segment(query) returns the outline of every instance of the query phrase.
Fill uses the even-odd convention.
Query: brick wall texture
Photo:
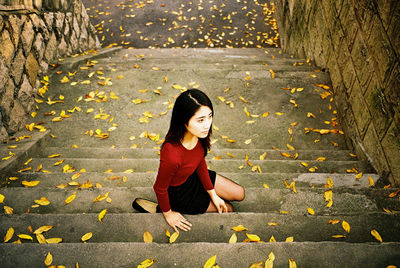
[[[393,185],[400,186],[400,109],[399,105],[400,85],[400,1],[392,0],[274,0],[282,48],[287,53],[300,57],[310,58],[320,67],[325,68],[329,71],[335,96],[335,101],[348,146],[356,151],[357,155],[362,159],[367,159],[381,176],[388,179]]]
[[[47,70],[50,64],[55,62],[58,58],[94,49],[99,47],[99,42],[95,34],[95,29],[90,23],[84,7],[80,0],[68,1],[58,0],[48,1],[24,1],[24,5],[20,4],[21,1],[0,1],[0,139],[4,138],[25,127],[25,122],[35,108],[35,96],[40,86],[40,79]]]

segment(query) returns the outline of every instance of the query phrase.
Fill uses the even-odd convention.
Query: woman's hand
[[[217,195],[214,189],[212,190],[210,190],[209,193],[212,200],[212,201],[217,209],[219,214],[221,214],[223,212],[228,212],[228,209],[226,205],[224,200]]]
[[[192,224],[185,219],[179,212],[175,212],[175,211],[170,210],[167,212],[163,212],[163,214],[167,222],[175,231],[175,232],[179,233],[178,228],[182,229],[184,231],[189,231],[191,228]]]

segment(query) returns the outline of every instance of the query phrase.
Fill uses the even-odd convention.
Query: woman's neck
[[[187,131],[184,136],[181,142],[184,147],[189,150],[193,149],[196,145],[198,141],[198,137],[194,135],[193,135],[188,131]]]

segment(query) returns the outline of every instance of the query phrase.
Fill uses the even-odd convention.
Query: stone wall
[[[25,122],[33,111],[35,106],[34,97],[40,85],[40,79],[47,70],[50,63],[55,62],[57,58],[82,52],[99,47],[99,42],[95,34],[95,29],[91,24],[81,0],[68,1],[62,0],[36,0],[32,1],[26,0],[22,1],[2,0],[0,4],[0,140],[24,127]]]
[[[399,137],[400,121],[400,109],[399,105],[400,85],[400,1],[394,0],[274,0],[282,47],[285,52],[301,57],[309,58],[315,61],[318,66],[326,68],[330,72],[336,104],[348,146],[354,149],[359,157],[369,160],[373,166],[382,177],[387,179],[393,184],[400,186],[400,141]]]

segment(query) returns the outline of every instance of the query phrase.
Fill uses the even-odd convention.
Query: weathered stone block
[[[49,62],[50,62],[55,58],[57,51],[57,42],[56,37],[54,33],[52,33],[46,46],[45,53],[45,59]]]
[[[341,10],[340,9],[339,19],[343,29],[344,37],[346,41],[348,48],[349,51],[351,52],[353,45],[355,36],[359,27],[355,18],[355,16],[352,4],[350,1],[344,1]]]
[[[21,28],[25,21],[25,17],[24,16],[20,17],[16,15],[10,15],[8,18],[9,23],[11,27],[10,29],[12,34],[12,39],[14,43],[15,48],[16,47],[18,46],[21,30]]]
[[[32,110],[34,106],[33,93],[33,88],[30,83],[29,80],[25,74],[23,77],[23,81],[19,91],[18,92],[18,99],[23,107],[24,107],[26,113],[28,113]]]
[[[400,164],[399,166],[400,160],[400,133],[399,129],[395,125],[393,121],[382,141],[382,146],[387,158],[395,181],[390,182],[394,184],[398,187],[400,186]]]
[[[48,29],[52,29],[53,28],[54,18],[54,13],[50,12],[46,12],[44,15],[44,18]]]
[[[379,20],[377,18],[372,28],[372,32],[369,39],[368,38],[367,44],[369,52],[373,57],[375,61],[375,69],[377,70],[377,74],[382,84],[386,84],[388,78],[390,74],[392,68],[394,64],[397,60],[396,56],[391,48],[390,42],[387,38],[383,28]]]
[[[354,10],[356,18],[358,21],[360,25],[364,35],[364,39],[367,40],[369,37],[370,32],[371,34],[371,29],[373,25],[373,21],[376,16],[377,10],[377,8],[374,1],[366,0],[360,0],[356,1],[354,0],[353,3]]]
[[[0,53],[4,60],[7,67],[10,67],[11,65],[12,59],[14,55],[14,46],[11,39],[9,32],[7,30],[3,30],[2,34],[1,32],[0,47]]]
[[[88,34],[86,28],[82,26],[81,31],[81,36],[80,34],[79,41],[80,45],[84,51],[87,50],[88,50]]]
[[[383,24],[384,29],[387,30],[389,26],[391,19],[392,16],[394,15],[399,2],[400,1],[398,1],[377,0],[376,0],[378,11]]]
[[[25,55],[28,55],[30,52],[32,44],[34,37],[33,23],[29,20],[27,20],[24,25],[23,30],[21,34],[21,38],[25,53]]]
[[[55,27],[57,35],[60,38],[63,32],[64,23],[65,15],[65,14],[61,12],[57,12],[55,15]]]
[[[381,143],[380,143],[374,128],[373,124],[370,124],[363,140],[363,145],[369,157],[372,161],[372,165],[375,169],[380,175],[389,173],[389,168]]]
[[[69,21],[66,17],[65,22],[64,31],[63,33],[66,38],[70,37],[69,36],[71,27],[70,28],[70,23],[67,21]]]
[[[18,100],[14,100],[14,105],[10,114],[10,119],[8,127],[8,131],[12,133],[16,132],[24,127],[24,124],[27,118],[27,113],[25,112],[23,107]]]
[[[28,15],[30,16],[29,17],[36,31],[37,30],[38,30],[40,26],[40,23],[41,19],[37,14],[33,13]]]
[[[371,64],[371,57],[363,40],[361,37],[361,33],[359,31],[356,36],[352,52],[351,53],[351,58],[352,58],[355,69],[356,74],[362,88],[366,88],[366,85],[369,80],[370,77],[373,70],[373,66]]]
[[[396,124],[399,128],[400,126],[400,119],[399,121],[400,115],[400,93],[399,89],[400,81],[400,64],[397,64],[394,68],[391,76],[389,80],[389,82],[385,88],[385,90],[384,94],[386,99],[388,103],[390,112],[394,115],[395,119]],[[399,116],[395,116],[396,114]]]
[[[11,69],[11,74],[17,86],[20,83],[21,77],[23,70],[25,62],[25,57],[23,54],[23,50],[21,49],[19,49],[13,61]]]
[[[26,60],[25,68],[27,73],[28,73],[28,76],[30,84],[34,86],[39,72],[39,65],[34,55],[34,53],[30,53]]]
[[[343,72],[350,59],[350,55],[348,50],[347,45],[344,40],[343,38],[342,41],[335,51],[337,52],[336,55],[337,61],[340,72],[343,74]]]
[[[393,117],[389,110],[384,94],[383,89],[377,80],[373,75],[372,79],[364,96],[371,114],[375,127],[379,140],[383,140],[382,139],[388,128]]]
[[[347,91],[347,94],[350,95],[355,79],[356,81],[355,69],[351,58],[349,57],[346,63],[342,73],[343,81],[345,87]]]
[[[68,50],[67,44],[66,43],[64,37],[61,37],[61,40],[58,46],[58,51],[59,55],[66,55]]]
[[[79,37],[80,33],[80,28],[78,22],[79,21],[75,18],[73,18],[73,30],[77,37]]]
[[[350,96],[349,101],[352,107],[357,124],[357,125],[361,138],[363,138],[368,127],[369,124],[370,126],[371,117],[369,113],[368,109],[366,109],[367,105],[362,95],[360,87],[358,82],[355,82]]]
[[[38,61],[40,62],[42,59],[45,51],[44,50],[44,41],[42,36],[39,32],[36,36],[35,40],[33,44],[33,47],[36,52],[36,53],[38,56]]]
[[[8,79],[9,75],[9,71],[5,64],[4,60],[0,57],[0,94],[2,93],[2,89],[5,87],[3,87]]]
[[[388,27],[387,34],[393,47],[396,52],[398,57],[399,57],[400,53],[400,26],[399,28],[400,22],[400,3],[396,0],[397,4],[396,9],[391,19],[390,26]]]
[[[4,27],[4,20],[2,15],[0,15],[0,31],[2,31]]]
[[[5,111],[5,118],[7,122],[9,120],[12,108],[12,105],[14,101],[14,97],[15,87],[13,82],[12,79],[8,79],[7,85],[6,83],[5,86],[5,92],[2,96],[0,104],[3,108]]]
[[[78,40],[74,32],[73,34],[72,32],[70,40],[70,45],[73,51],[77,51],[79,47]]]
[[[40,62],[40,72],[42,73],[46,73],[48,69],[49,65],[47,62],[43,60],[43,61]]]

